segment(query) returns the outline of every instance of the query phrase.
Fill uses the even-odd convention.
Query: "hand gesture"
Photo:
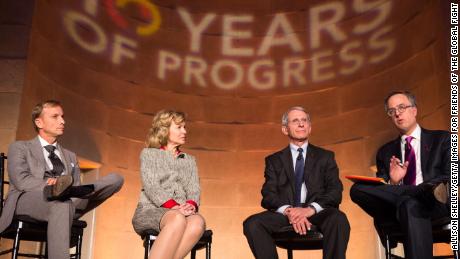
[[[407,160],[403,165],[400,160],[394,156],[392,156],[390,160],[390,183],[393,184],[397,184],[403,179],[406,174],[408,165],[409,165],[409,162]]]

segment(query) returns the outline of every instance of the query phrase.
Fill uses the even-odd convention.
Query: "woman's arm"
[[[145,149],[141,152],[140,159],[140,168],[143,190],[146,195],[151,202],[155,205],[159,207],[166,205],[171,204],[172,195],[161,183],[161,179],[165,173],[167,169],[163,167],[159,160],[160,158],[154,154],[156,153],[148,150],[149,149]]]
[[[186,177],[183,182],[185,191],[186,193],[186,202],[194,206],[197,212],[200,201],[200,185],[199,180],[198,171],[195,159],[194,157],[189,156],[190,158],[188,169],[188,174],[186,174],[185,173]]]

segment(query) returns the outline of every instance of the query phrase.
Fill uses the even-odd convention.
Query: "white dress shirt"
[[[63,161],[59,150],[57,147],[57,142],[50,144],[40,136],[38,135],[39,140],[41,144],[43,153],[44,155],[45,161],[48,167],[52,170],[53,168],[52,162],[50,161],[49,156],[50,154],[44,147],[48,145],[52,145],[56,147],[55,151],[54,152],[59,158],[62,162]]]
[[[299,154],[298,148],[302,148],[303,149],[303,153],[304,163],[306,163],[306,155],[308,151],[307,149],[308,147],[308,141],[301,146],[300,147],[291,143],[289,144],[293,163],[293,167],[295,168],[297,160],[297,158]],[[300,201],[301,203],[305,203],[308,193],[305,182],[302,183],[301,192],[301,197]],[[317,203],[315,201],[308,205],[312,205],[315,209],[317,213],[324,209]],[[291,207],[291,205],[284,205],[280,207],[277,210],[278,213],[284,214],[284,211],[289,207]]]

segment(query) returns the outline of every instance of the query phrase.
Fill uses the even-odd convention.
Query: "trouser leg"
[[[74,205],[71,200],[61,201],[46,201],[42,191],[35,191],[33,192],[26,192],[19,198],[16,209],[16,215],[27,215],[35,219],[48,222],[47,235],[48,254],[50,259],[67,259],[70,257],[69,253],[70,231],[75,211]]]
[[[279,213],[269,211],[265,211],[251,216],[244,221],[243,226],[244,234],[246,237],[252,252],[256,259],[277,259],[278,256],[275,243],[271,235],[274,232],[285,226],[290,225],[287,217]]]
[[[438,202],[428,205],[413,197],[401,197],[401,201],[398,203],[397,212],[398,218],[402,229],[405,234],[406,238],[404,242],[404,250],[407,259],[431,259],[433,255],[432,219],[448,216],[448,210],[446,206]]]
[[[114,194],[120,190],[123,184],[124,180],[120,175],[116,174],[110,174],[96,181],[84,184],[93,184],[95,188],[95,191],[83,198],[72,198],[75,204],[77,210],[76,217],[78,218],[100,205]]]
[[[345,214],[339,210],[334,208],[330,208],[324,210],[313,216],[309,219],[311,223],[317,226],[323,234],[323,259],[346,259],[346,251],[350,233],[350,226],[347,218]]]
[[[431,220],[446,216],[448,215],[448,211],[445,205],[425,197],[433,194],[419,195],[410,195],[420,191],[417,186],[397,185],[388,185],[374,186],[362,184],[354,184],[350,191],[350,195],[353,201],[357,204],[378,222],[393,222],[399,224],[405,236],[404,244],[405,254],[407,258],[417,259],[432,258],[432,227]]]

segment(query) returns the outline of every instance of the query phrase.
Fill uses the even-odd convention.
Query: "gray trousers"
[[[95,191],[84,198],[74,198],[63,201],[47,201],[42,191],[36,191],[26,192],[22,194],[17,203],[15,215],[27,215],[35,219],[48,222],[47,235],[48,255],[49,259],[69,259],[70,232],[73,220],[82,216],[87,212],[95,208],[121,189],[123,182],[123,178],[117,174],[110,174],[94,182],[84,184],[94,184]]]

